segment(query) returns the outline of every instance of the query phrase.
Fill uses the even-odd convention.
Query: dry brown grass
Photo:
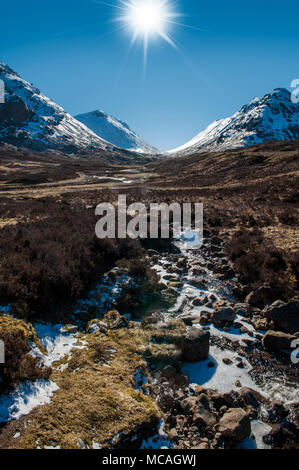
[[[87,341],[89,346],[75,350],[65,371],[54,370],[51,379],[58,383],[59,389],[53,396],[50,404],[38,407],[30,415],[20,438],[9,444],[16,448],[32,448],[48,446],[59,446],[66,449],[78,448],[77,438],[81,439],[91,448],[94,442],[104,447],[111,447],[111,440],[121,432],[126,436],[137,431],[140,426],[151,428],[159,421],[160,414],[154,399],[134,389],[133,377],[137,369],[145,366],[142,356],[146,342],[146,338],[142,331],[133,329],[123,329],[109,332],[107,337],[97,333],[82,336],[82,340]],[[117,437],[113,445],[117,445]],[[110,367],[104,367],[107,362]]]

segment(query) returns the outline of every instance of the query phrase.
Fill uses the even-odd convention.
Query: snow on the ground
[[[53,394],[59,387],[53,381],[40,379],[34,382],[27,381],[18,386],[16,389],[9,394],[0,396],[0,422],[4,423],[11,420],[18,419],[27,414],[34,408],[39,405],[50,403],[50,399]]]
[[[143,368],[139,367],[133,377],[133,379],[135,383],[135,390],[142,390],[142,388],[146,383],[147,385],[148,381],[147,377],[143,374],[142,369]],[[149,390],[147,387],[144,392],[147,396],[149,394]]]
[[[80,299],[77,303],[74,312],[74,316],[79,313],[87,312],[90,307],[98,307],[102,312],[107,311],[113,308],[115,302],[120,296],[122,292],[124,287],[134,286],[135,282],[134,280],[119,268],[114,268],[109,272],[115,274],[115,279],[112,279],[110,274],[105,274],[101,283],[97,285],[94,289],[92,289],[84,299]]]
[[[36,346],[32,345],[32,354],[43,359],[44,365],[50,366],[53,362],[58,361],[71,351],[78,341],[78,337],[71,333],[67,332],[61,324],[41,323],[35,323],[34,327],[42,345],[47,349],[47,355],[43,355],[40,351]]]
[[[140,448],[143,449],[169,449],[173,448],[173,444],[170,441],[165,431],[165,423],[163,419],[161,419],[161,420],[158,427],[157,434],[143,441]]]
[[[196,384],[204,386],[207,388],[214,389],[221,393],[226,393],[239,388],[234,384],[239,380],[243,388],[245,386],[258,390],[256,385],[249,375],[251,368],[250,364],[243,357],[242,360],[245,368],[239,368],[236,364],[238,362],[238,354],[228,350],[222,350],[215,346],[210,346],[210,354],[207,360],[195,363],[183,362],[182,372],[188,376],[190,380],[190,384]],[[222,358],[227,358],[234,362],[230,365],[228,365],[223,362]],[[214,367],[207,367],[210,362],[215,363]]]
[[[15,390],[9,394],[0,396],[0,422],[6,422],[13,419],[17,419],[29,413],[34,408],[39,405],[49,403],[52,395],[59,388],[57,384],[49,380],[37,380],[33,382],[27,381],[17,386]],[[34,327],[41,342],[47,351],[47,355],[43,354],[33,342],[31,345],[31,354],[36,357],[40,358],[45,366],[49,366],[61,359],[71,351],[75,347],[84,347],[84,342],[77,346],[78,338],[74,334],[67,332],[61,324],[41,323],[35,323]],[[66,365],[62,365],[60,370],[63,370]]]

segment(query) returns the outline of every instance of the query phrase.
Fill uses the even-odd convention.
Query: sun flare
[[[131,43],[135,43],[136,39],[141,39],[143,41],[144,51],[144,62],[146,62],[148,43],[150,39],[156,36],[161,38],[170,44],[172,47],[177,48],[177,46],[170,35],[170,27],[176,23],[175,20],[179,15],[173,8],[174,3],[169,0],[134,0],[124,1],[120,0],[121,7],[119,7],[123,12],[118,18],[126,27],[132,35],[132,39]]]
[[[142,0],[140,1],[132,2],[128,4],[128,13],[124,18],[132,29],[135,34],[146,36],[154,34],[160,34],[161,32],[165,32],[166,27],[166,23],[169,18],[169,13],[167,10],[165,3],[158,0]]]

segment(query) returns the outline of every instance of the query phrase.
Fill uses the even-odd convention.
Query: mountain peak
[[[203,131],[184,145],[176,149],[169,151],[170,154],[188,154],[201,151],[221,151],[240,147],[244,147],[268,141],[293,140],[299,139],[299,105],[291,102],[291,94],[286,88],[277,88],[271,93],[267,94],[261,98],[257,97],[252,100],[233,116],[213,122]]]
[[[86,126],[97,135],[110,142],[114,145],[127,150],[143,153],[156,154],[160,152],[157,149],[153,147],[146,142],[137,134],[124,122],[100,110],[96,110],[91,112],[75,116],[75,118]]]

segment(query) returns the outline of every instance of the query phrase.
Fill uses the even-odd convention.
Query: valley
[[[291,363],[289,345],[298,335],[298,173],[299,141],[260,144],[249,148],[166,159],[156,158],[136,164],[112,162],[107,159],[66,158],[58,154],[46,155],[4,147],[0,148],[0,250],[2,254],[0,277],[0,335],[13,345],[17,337],[21,354],[13,362],[10,350],[0,397],[0,448],[158,448],[195,449],[264,448],[296,448],[298,444],[298,365]],[[204,202],[204,243],[200,250],[189,250],[181,241],[155,240],[94,241],[95,206],[101,202],[116,202],[118,194],[126,194],[129,202]]]

